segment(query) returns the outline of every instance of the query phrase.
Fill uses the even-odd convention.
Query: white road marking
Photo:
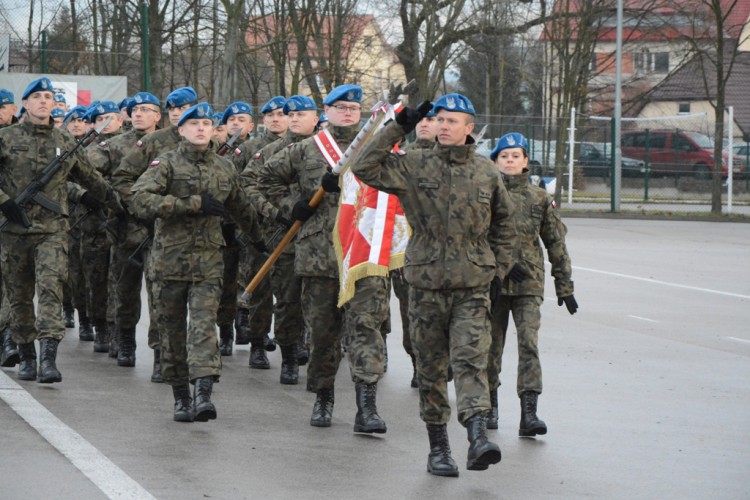
[[[79,434],[65,424],[36,400],[32,396],[5,373],[0,370],[0,398],[46,440],[61,453],[96,486],[110,498],[148,500],[156,498],[118,467]]]
[[[572,266],[574,269],[591,272],[620,277],[642,281],[669,286],[686,289],[710,293],[745,299],[750,299],[750,295],[739,294],[717,290],[680,284],[636,276],[588,268],[576,266]]]
[[[655,323],[659,323],[659,321],[643,317],[632,315],[628,315],[628,317],[641,320]]]
[[[750,343],[750,340],[733,337],[726,337],[727,339],[734,340],[740,342]]]

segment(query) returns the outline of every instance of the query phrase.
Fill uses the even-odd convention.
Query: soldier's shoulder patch
[[[394,150],[394,155],[395,154],[399,156],[404,156],[408,153],[407,152],[400,148],[395,151]]]
[[[234,153],[235,155],[239,155],[243,152],[238,148],[235,148]]]
[[[140,148],[141,147],[143,146],[143,141],[139,139],[135,144],[135,146]]]
[[[558,208],[557,207],[555,200],[553,199],[550,204],[553,208],[554,209]]]
[[[257,152],[254,156],[253,158],[256,159],[258,159],[262,157],[262,153],[261,152]]]
[[[150,163],[150,166],[157,166],[161,163],[160,162],[159,160],[155,160]]]
[[[102,141],[97,144],[101,147],[105,147],[107,143],[105,142],[107,141]]]

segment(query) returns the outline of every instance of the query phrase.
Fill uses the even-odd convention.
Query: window
[[[662,133],[651,133],[649,139],[649,149],[661,149],[665,148],[666,142],[666,134]]]
[[[669,73],[669,53],[665,52],[661,52],[663,53],[658,53],[654,54],[654,71],[658,73]]]
[[[690,104],[691,103],[688,102],[684,103],[678,103],[678,113],[683,114],[691,113],[690,112]]]
[[[669,73],[669,52],[650,53],[647,49],[641,52],[637,52],[633,54],[633,61],[635,70],[646,73]]]
[[[589,65],[589,70],[594,73],[597,69],[597,53],[593,52],[591,54],[591,59]]]

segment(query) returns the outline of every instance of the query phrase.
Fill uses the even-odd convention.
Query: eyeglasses
[[[335,104],[331,106],[339,111],[344,112],[349,112],[353,113],[360,112],[361,108],[360,106],[347,106],[339,104]]]
[[[134,106],[131,110],[131,114],[137,112],[150,112],[159,113],[160,111],[161,110],[145,107],[147,106]]]

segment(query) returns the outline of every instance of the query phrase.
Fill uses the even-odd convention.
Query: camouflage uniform
[[[188,381],[210,376],[217,377],[222,373],[216,330],[216,317],[221,289],[223,262],[221,249],[224,245],[220,217],[200,215],[201,193],[208,193],[224,204],[233,219],[238,221],[254,241],[260,240],[255,211],[239,186],[238,175],[230,162],[218,156],[211,149],[200,151],[187,142],[182,142],[177,149],[159,156],[133,186],[132,210],[136,216],[145,219],[156,219],[155,230],[148,271],[153,284],[153,290],[156,301],[156,317],[161,335],[162,375],[164,382],[174,386],[186,385]],[[189,312],[190,324],[185,324]]]
[[[513,260],[521,265],[530,273],[530,277],[516,284],[507,277],[503,282],[501,299],[492,309],[492,340],[488,365],[488,378],[491,390],[495,390],[500,384],[498,375],[501,370],[501,360],[511,311],[517,331],[519,356],[517,383],[517,395],[530,391],[540,394],[542,390],[542,376],[537,343],[541,317],[540,312],[544,290],[544,258],[540,238],[546,248],[552,268],[551,273],[555,280],[555,289],[558,297],[573,295],[574,291],[571,275],[571,263],[565,244],[566,228],[554,206],[553,199],[545,190],[529,183],[529,171],[516,175],[500,174],[515,206],[513,219],[519,238],[519,245],[514,249]]]
[[[301,278],[294,273],[294,245],[289,244],[284,250],[270,271],[270,288],[275,300],[273,307],[274,323],[274,339],[281,346],[294,345],[302,335],[303,327],[301,304]],[[296,200],[296,195],[293,190],[294,186],[288,186],[281,197],[267,197],[259,191],[257,178],[265,162],[269,160],[277,153],[308,137],[302,136],[289,131],[283,139],[267,145],[258,151],[241,174],[243,188],[263,219],[262,227],[264,240],[275,246],[280,238],[275,241],[269,241],[279,228],[276,218],[278,214],[288,217]]]
[[[311,350],[308,368],[308,388],[314,392],[324,389],[333,389],[336,372],[341,358],[342,312],[337,306],[339,285],[338,266],[333,243],[333,233],[338,207],[338,194],[326,193],[311,218],[304,223],[296,237],[294,270],[302,279],[302,313],[305,326],[311,333]],[[299,192],[300,199],[309,201],[320,188],[321,178],[329,166],[311,137],[279,152],[265,164],[258,174],[258,189],[270,199],[278,199],[288,195],[290,186]],[[341,150],[345,151],[358,132],[359,125],[348,127],[329,127],[330,131]]]
[[[390,314],[389,303],[390,289],[387,277],[379,276],[369,276],[356,281],[354,295],[345,305],[344,326],[345,338],[352,381],[356,384],[375,384],[382,378],[385,368],[386,345],[383,330],[383,325],[387,320]]]
[[[27,344],[38,338],[63,339],[65,331],[60,312],[62,297],[63,283],[67,277],[68,259],[67,231],[69,226],[67,208],[67,177],[72,175],[98,199],[107,202],[115,211],[119,210],[119,203],[111,188],[88,162],[80,149],[61,169],[42,191],[46,196],[60,205],[60,214],[36,204],[31,205],[25,210],[33,226],[27,229],[17,224],[9,224],[0,237],[2,269],[5,288],[9,292],[11,321],[15,341],[20,344]],[[0,131],[0,203],[14,197],[55,158],[57,148],[68,150],[74,147],[75,139],[69,134],[48,125],[35,125],[26,122]],[[33,299],[36,292],[38,298],[37,315],[35,315]]]
[[[152,161],[159,155],[175,149],[182,140],[176,126],[171,125],[165,128],[146,135],[139,139],[124,157],[112,176],[112,185],[120,194],[124,202],[128,204],[131,198],[131,188],[140,175],[144,173]],[[117,301],[120,306],[116,320],[119,328],[136,327],[140,314],[140,301],[136,302],[132,300],[134,292],[131,286],[140,281],[141,270],[132,265],[123,267],[117,288]],[[124,240],[119,246],[118,251],[124,257],[126,252],[129,256],[148,235],[147,229],[130,218]],[[141,255],[145,268],[150,320],[156,318],[154,300],[147,270],[149,260],[147,251]],[[156,349],[160,346],[159,334],[156,321],[150,321],[148,335],[148,344],[151,349]]]
[[[448,363],[452,364],[456,386],[458,417],[462,425],[473,416],[490,410],[486,370],[490,342],[489,285],[495,275],[504,276],[508,270],[516,235],[509,218],[513,206],[492,162],[475,154],[475,144],[452,146],[436,145],[433,150],[416,150],[389,155],[392,146],[404,138],[403,129],[394,122],[388,125],[363,148],[351,169],[359,179],[375,188],[398,196],[413,232],[407,247],[404,274],[409,286],[410,327],[417,357],[421,417],[428,425],[446,424],[451,415],[447,389]]]

